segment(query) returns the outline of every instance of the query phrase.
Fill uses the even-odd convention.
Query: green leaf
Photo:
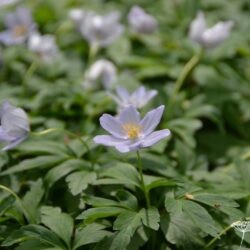
[[[101,241],[104,237],[111,235],[111,233],[107,231],[103,230],[104,226],[99,224],[94,223],[89,225],[88,225],[81,229],[77,229],[75,235],[75,237],[73,245],[73,249],[76,249],[80,247],[81,246],[89,244],[94,243]]]
[[[55,233],[42,226],[38,225],[34,225],[30,224],[31,225],[24,226],[19,230],[16,231],[5,240],[2,244],[2,246],[11,246],[14,244],[30,239],[36,239],[42,242],[47,243],[53,246],[58,247],[62,249],[68,250],[67,249]]]
[[[197,227],[201,228],[203,231],[212,236],[215,237],[220,233],[220,228],[217,227],[212,217],[207,211],[205,208],[194,202],[187,200],[183,200],[183,211],[187,214]]]
[[[44,190],[42,180],[40,179],[39,178],[36,182],[32,183],[30,190],[25,195],[23,199],[23,204],[32,220],[33,223],[38,223],[39,221],[39,212],[38,208],[42,198],[44,194]]]
[[[146,226],[156,231],[159,229],[160,215],[158,209],[155,207],[151,207],[148,209],[144,209],[144,208],[140,211],[142,220],[142,223]]]
[[[55,183],[56,182],[63,177],[67,175],[71,172],[77,170],[84,169],[84,168],[88,169],[88,163],[83,160],[77,159],[69,159],[57,166],[48,171],[44,179],[45,184],[49,190]]]
[[[77,219],[84,219],[85,221],[85,223],[90,223],[100,218],[103,218],[115,216],[125,211],[126,211],[126,209],[118,207],[102,207],[98,208],[91,208],[85,211],[78,216]]]
[[[177,212],[179,213],[170,213],[169,218],[167,214],[165,216],[161,218],[161,228],[164,234],[167,241],[175,245],[180,246],[184,249],[192,250],[193,249],[201,249],[201,246],[205,244],[204,243],[201,238],[200,235],[200,229],[193,224],[187,216],[187,215],[182,212],[181,213]]]
[[[92,183],[96,180],[97,177],[95,172],[80,171],[70,174],[66,179],[66,181],[68,184],[70,191],[74,196],[80,194],[83,190],[87,189],[88,185]]]
[[[58,208],[45,206],[41,208],[41,222],[49,228],[54,232],[66,243],[68,247],[70,246],[71,238],[73,231],[74,224],[73,220],[68,214],[64,213],[61,212],[60,208]]]
[[[171,187],[176,186],[176,182],[161,178],[160,179],[152,181],[151,183],[146,185],[146,188],[148,192],[152,189],[160,187]]]
[[[113,166],[106,169],[101,173],[100,172],[100,177],[108,177],[116,180],[118,185],[119,182],[120,184],[129,185],[135,186],[140,188],[141,185],[140,184],[139,175],[136,169],[136,168],[129,164],[125,163],[114,163]]]
[[[113,226],[114,230],[118,230],[120,231],[114,238],[110,249],[112,250],[116,250],[125,249],[129,243],[136,230],[142,225],[141,218],[141,213],[131,211],[127,211],[120,214],[115,221]]]
[[[39,155],[40,154],[59,155],[69,155],[69,152],[65,146],[62,142],[58,142],[45,140],[34,140],[30,139],[21,144],[18,149],[20,150],[22,154],[25,153],[31,155],[35,154]]]
[[[117,199],[119,200],[119,201],[118,205],[119,204],[122,206],[126,207],[133,210],[136,210],[138,206],[138,202],[136,197],[128,191],[124,190],[118,190],[118,192],[116,194]]]
[[[28,240],[24,242],[19,246],[14,249],[17,250],[29,250],[27,249],[34,250],[59,250],[63,249],[59,247],[54,247],[48,244],[44,243],[43,243],[39,240]]]
[[[0,172],[0,176],[2,176],[17,173],[29,170],[36,168],[46,168],[51,167],[57,165],[62,162],[66,160],[67,160],[68,156],[60,155],[61,156],[55,155],[57,156],[52,155],[54,156],[38,156],[34,158],[26,160],[23,161],[18,164],[11,167],[1,173]]]

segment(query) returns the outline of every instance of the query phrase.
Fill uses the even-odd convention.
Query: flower
[[[0,109],[0,119],[1,123],[0,128],[0,142],[3,143],[8,144],[1,150],[8,150],[14,147],[23,141],[27,137],[30,130],[30,128],[28,118],[24,110],[20,108],[18,108],[12,105],[7,101],[6,101],[1,104]]]
[[[1,42],[6,45],[15,45],[23,43],[26,41],[30,33],[35,31],[36,30],[36,26],[32,19],[30,11],[28,10],[29,9],[18,7],[14,13],[10,13],[5,16],[5,24],[7,28],[8,29],[0,33],[0,42]]]
[[[116,81],[117,76],[116,72],[116,68],[114,64],[110,61],[105,59],[101,59],[97,61],[91,66],[86,75],[86,80],[84,84],[89,86],[90,87],[95,84],[95,83],[99,78],[104,88],[107,89],[111,88],[112,84]]]
[[[94,143],[101,144],[107,146],[112,146],[116,148],[119,152],[124,153],[137,150],[141,148],[149,147],[166,137],[170,135],[170,131],[167,129],[160,130],[158,131],[154,131],[161,119],[164,109],[163,105],[147,113],[141,121],[139,112],[132,105],[122,110],[118,117],[115,117],[108,114],[103,114],[100,119],[100,124],[105,130],[112,135],[101,135],[94,137]]]
[[[127,107],[131,105],[138,109],[141,108],[147,104],[152,98],[156,96],[158,92],[155,90],[151,90],[147,91],[145,87],[143,86],[140,87],[130,94],[126,89],[120,86],[116,88],[116,90],[117,96],[111,94],[111,97],[116,101],[120,108],[122,108]]]
[[[112,12],[106,15],[102,16],[90,11],[82,11],[82,13],[79,9],[76,13],[76,11],[71,12],[70,16],[75,23],[77,28],[87,41],[92,45],[103,47],[107,46],[113,42],[123,33],[124,27],[119,23],[120,15],[118,12]]]
[[[205,48],[212,48],[216,47],[225,41],[229,36],[231,32],[231,30],[233,26],[233,21],[227,21],[223,22],[221,21],[214,25],[213,27],[209,28],[206,27],[206,21],[203,12],[199,11],[196,17],[192,22],[190,26],[189,36],[191,40],[192,40],[198,43]]]
[[[31,34],[28,40],[28,48],[32,51],[36,53],[40,56],[43,61],[47,62],[51,62],[56,57],[58,53],[58,49],[56,44],[55,41],[55,37],[52,35],[40,35],[40,34],[36,32]]]
[[[136,32],[144,34],[148,34],[152,33],[156,30],[157,26],[157,22],[155,18],[151,15],[147,14],[141,7],[137,6],[133,6],[128,15],[128,21],[131,26]]]

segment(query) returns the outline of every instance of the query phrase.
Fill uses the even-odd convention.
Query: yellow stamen
[[[127,123],[128,124],[124,124],[123,127],[123,128],[129,139],[134,139],[138,138],[141,132],[141,126],[137,124]]]
[[[17,25],[13,30],[14,36],[17,37],[21,36],[26,34],[28,30],[26,26],[24,25]]]

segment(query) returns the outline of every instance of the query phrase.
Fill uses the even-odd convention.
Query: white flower
[[[119,24],[120,14],[117,12],[112,12],[106,15],[102,16],[90,11],[83,11],[79,10],[74,10],[70,12],[70,18],[75,22],[77,29],[91,45],[95,45],[102,47],[106,47],[117,39],[122,33],[124,29],[123,25]]]
[[[83,21],[83,20],[85,16],[85,12],[81,9],[75,8],[76,9],[71,9],[69,12],[69,18],[77,24],[82,21]]]
[[[102,84],[105,89],[110,89],[115,82],[117,77],[116,68],[114,64],[110,61],[105,59],[101,59],[97,61],[91,66],[86,75],[86,82],[90,85],[94,84],[95,86],[95,82],[98,80],[100,80]]]
[[[190,26],[189,36],[191,40],[192,40],[198,43],[205,48],[212,48],[216,47],[225,41],[229,36],[231,32],[231,30],[233,26],[233,22],[231,21],[219,22],[212,27],[207,29],[206,22],[203,12],[200,11],[192,22]]]
[[[119,106],[120,109],[122,109],[131,105],[136,108],[139,109],[146,105],[151,99],[157,95],[157,91],[155,90],[145,90],[147,89],[143,86],[140,87],[130,94],[126,89],[120,86],[116,88],[116,91],[117,95],[116,96],[111,94],[111,97],[116,101]]]
[[[58,53],[58,49],[56,44],[55,41],[55,37],[52,35],[41,35],[38,33],[32,33],[28,41],[28,48],[32,51],[36,53],[40,56],[43,61],[47,62],[51,62],[56,57]]]
[[[135,31],[139,33],[146,34],[152,33],[156,30],[157,26],[157,22],[155,18],[151,15],[147,14],[141,7],[137,6],[133,6],[128,15],[128,21],[131,26],[134,30]]]
[[[0,142],[6,144],[8,144],[1,150],[8,150],[14,147],[23,141],[27,137],[30,130],[30,128],[28,118],[24,110],[20,108],[18,108],[10,104],[10,103],[6,101],[1,104],[0,109],[0,119],[1,123],[0,128]]]

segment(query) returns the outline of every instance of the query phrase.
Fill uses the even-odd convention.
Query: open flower
[[[45,62],[50,62],[54,60],[58,54],[58,50],[57,46],[55,42],[55,37],[52,35],[40,35],[40,34],[36,32],[31,34],[28,40],[28,48],[32,51],[38,54],[39,57]]]
[[[107,146],[111,146],[115,147],[118,151],[124,153],[137,150],[141,148],[149,147],[166,137],[170,135],[170,131],[167,129],[160,130],[158,131],[154,131],[161,119],[164,109],[163,105],[147,113],[141,121],[139,112],[132,106],[126,108],[122,110],[118,117],[115,117],[108,114],[103,114],[100,119],[100,124],[105,130],[112,135],[100,135],[95,137],[94,140],[95,143],[100,144]]]
[[[192,22],[190,26],[189,36],[191,40],[192,40],[198,43],[205,48],[212,48],[216,47],[225,41],[229,36],[231,32],[231,30],[233,26],[233,21],[231,21],[219,22],[212,27],[207,29],[206,25],[206,21],[203,12],[200,11]]]
[[[1,104],[0,109],[0,119],[1,123],[0,128],[0,142],[6,144],[6,146],[1,150],[8,150],[14,147],[23,141],[27,137],[30,130],[30,128],[28,118],[24,110],[20,108],[18,108],[10,104],[10,103],[6,101]]]
[[[105,59],[100,59],[93,64],[87,72],[86,76],[86,80],[84,83],[84,85],[88,88],[92,88],[99,79],[105,89],[110,89],[115,82],[117,77],[115,65],[110,61]]]
[[[71,19],[76,23],[76,27],[89,43],[93,46],[93,45],[101,47],[106,47],[117,39],[122,33],[124,29],[123,25],[119,24],[120,14],[117,12],[112,12],[104,16],[98,15],[96,13],[88,11],[72,10],[70,14]]]
[[[139,109],[146,105],[152,98],[156,96],[158,92],[155,90],[145,90],[147,89],[143,86],[140,87],[130,94],[126,89],[120,86],[116,88],[116,90],[117,96],[113,95],[110,96],[117,102],[117,103],[121,109],[125,107],[127,107],[131,105]]]
[[[151,15],[147,14],[141,7],[137,6],[133,6],[128,15],[128,21],[131,26],[135,32],[144,34],[148,34],[152,33],[156,30],[157,26],[157,22],[155,18]]]
[[[5,24],[7,28],[7,30],[2,32],[0,32],[0,42],[1,42],[6,45],[15,45],[23,43],[26,41],[30,33],[35,31],[36,30],[36,26],[32,19],[30,11],[28,10],[29,9],[18,7],[14,13],[10,13],[5,16]]]

